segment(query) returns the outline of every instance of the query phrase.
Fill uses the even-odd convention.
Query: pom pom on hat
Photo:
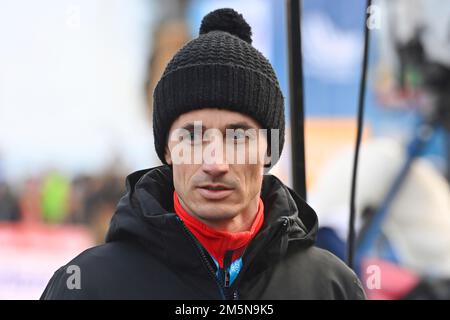
[[[236,36],[250,44],[252,43],[252,33],[251,28],[245,20],[243,16],[234,10],[229,8],[222,8],[211,12],[204,17],[202,21],[199,34],[201,35],[213,31],[224,31]]]

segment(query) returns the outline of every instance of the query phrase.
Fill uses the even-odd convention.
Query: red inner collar
[[[196,218],[190,215],[182,206],[179,200],[177,193],[174,191],[173,197],[174,203],[174,208],[176,213],[190,231],[200,242],[209,253],[219,264],[222,269],[223,265],[223,262],[226,250],[227,251],[233,250],[232,262],[240,257],[247,246],[255,236],[263,225],[264,217],[264,206],[261,197],[259,200],[257,212],[255,219],[249,231],[237,232],[236,233],[216,230],[208,226]]]

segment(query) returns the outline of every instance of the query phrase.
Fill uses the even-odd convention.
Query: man
[[[219,9],[209,14],[203,19],[199,37],[187,43],[172,59],[155,89],[153,122],[156,151],[164,165],[130,174],[127,179],[127,193],[119,203],[106,238],[106,244],[87,250],[56,272],[43,294],[42,299],[364,299],[364,293],[356,276],[344,263],[330,253],[313,246],[317,227],[317,215],[298,195],[274,176],[263,174],[265,166],[273,166],[284,143],[284,101],[275,74],[270,64],[251,44],[251,29],[241,15],[230,9]],[[280,135],[260,134],[265,128]]]

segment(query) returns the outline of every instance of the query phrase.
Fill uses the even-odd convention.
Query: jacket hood
[[[173,207],[173,194],[174,190],[171,166],[165,165],[156,167],[131,173],[126,179],[126,193],[121,199],[113,216],[106,238],[106,242],[121,241],[135,242],[144,245],[150,254],[156,255],[170,263],[180,264],[183,250],[182,246],[186,243],[186,237],[181,233],[180,223]],[[248,248],[249,258],[262,253],[266,259],[273,255],[281,256],[285,254],[288,248],[295,245],[308,246],[314,244],[318,226],[317,216],[311,207],[291,189],[283,184],[279,179],[272,175],[264,175],[262,184],[261,197],[264,203],[264,223],[257,236],[253,239]]]

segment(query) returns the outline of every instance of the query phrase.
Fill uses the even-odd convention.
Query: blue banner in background
[[[304,63],[305,109],[306,117],[353,117],[356,113],[363,44],[363,30],[365,15],[365,1],[355,0],[339,0],[335,1],[315,0],[303,0],[302,33],[303,59]]]

